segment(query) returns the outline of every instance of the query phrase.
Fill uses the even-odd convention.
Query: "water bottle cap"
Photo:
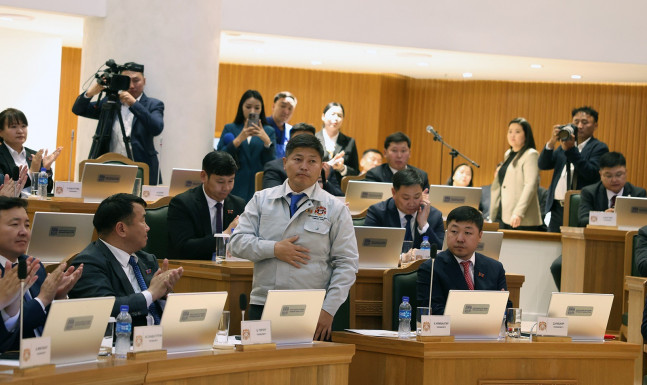
[[[429,239],[429,237],[427,236],[423,236],[423,241],[428,241]]]
[[[123,312],[128,312],[129,310],[129,305],[121,305],[120,307],[120,311]]]
[[[45,167],[41,167],[40,171],[42,172],[46,172],[46,168]]]
[[[409,302],[409,297],[407,296],[403,296],[402,299],[403,302]]]

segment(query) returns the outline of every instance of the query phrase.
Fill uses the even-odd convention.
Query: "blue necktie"
[[[413,217],[412,215],[405,215],[406,222],[405,226],[405,236],[404,240],[407,241],[413,241],[413,238],[411,228],[411,221]]]
[[[291,193],[288,194],[291,200],[290,207],[290,217],[291,217],[295,214],[298,209],[298,203],[301,199],[303,197],[307,194],[303,193],[297,194]]]
[[[130,256],[128,263],[132,266],[134,273],[141,290],[144,291],[148,288],[145,282],[139,266],[138,265],[134,257]],[[153,302],[148,309],[153,318],[155,322],[155,325],[159,325],[161,319],[155,302]]]

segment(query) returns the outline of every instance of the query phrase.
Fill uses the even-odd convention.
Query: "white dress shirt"
[[[118,117],[116,115],[113,124],[110,146],[110,151],[127,156],[126,148],[124,142]],[[120,112],[123,120],[126,136],[131,137],[132,127],[134,119],[134,115],[127,104],[123,103],[121,105]],[[141,100],[141,94],[136,100],[137,103]]]
[[[153,303],[152,295],[149,290],[142,291],[140,287],[134,272],[133,267],[129,264],[130,254],[116,247],[115,247],[101,239],[100,239],[108,248],[112,253],[115,257],[121,266],[129,281],[135,293],[142,293],[146,300],[147,308]],[[133,256],[137,262],[139,258],[134,254]]]
[[[567,178],[566,165],[562,168],[562,172],[555,189],[554,200],[564,200],[566,192],[569,189],[567,185]],[[590,141],[591,137],[588,138],[588,139],[581,143],[577,146],[580,153],[589,141]],[[571,173],[571,179],[574,175],[574,165],[570,163]]]
[[[608,200],[608,208],[611,208],[611,201],[612,197],[617,196],[623,196],[624,188],[624,187],[617,193],[616,193],[610,190],[606,189],[607,196]]]
[[[421,228],[420,228],[416,226],[417,212],[413,213],[415,214],[410,214],[412,215],[411,226],[412,236],[413,234],[414,228],[418,230],[419,234],[425,234],[429,227],[429,223],[428,222]],[[400,218],[401,226],[402,228],[406,228],[406,219],[405,216],[408,215],[398,209],[397,210]]]
[[[217,210],[215,206],[217,203],[221,203],[223,207],[221,211],[221,222],[223,225],[223,233],[225,229],[224,226],[224,200],[222,201],[217,201],[208,196],[204,189],[204,184],[203,187],[203,192],[205,196],[209,210],[210,216],[210,223],[214,224],[213,225],[212,228],[212,232],[216,233],[215,232],[215,219],[214,221],[217,211]]]
[[[471,263],[469,270],[469,274],[472,280],[473,285],[474,283],[474,275],[475,257],[475,253],[473,253],[469,260]],[[454,257],[459,265],[460,268],[464,275],[464,269],[462,264],[460,263],[468,260],[461,259],[455,256]]]
[[[10,153],[17,167],[24,166],[29,168],[26,156],[26,151],[24,147],[20,153],[16,151],[8,145],[6,146]],[[28,195],[27,196],[31,195],[31,186],[23,188],[22,192]],[[31,173],[28,173],[28,177],[30,178],[32,186],[35,182],[32,177]]]
[[[3,308],[0,312],[6,329],[9,332],[13,332],[17,325],[19,319],[20,311],[17,312],[15,316],[10,316]],[[7,262],[11,262],[5,257],[0,255],[0,263],[4,268]],[[46,308],[39,298],[34,299],[39,303],[42,308],[44,312],[46,312]],[[26,294],[28,298],[31,298],[31,294],[26,290]]]

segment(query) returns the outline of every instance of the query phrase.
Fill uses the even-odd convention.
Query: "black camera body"
[[[119,91],[124,91],[129,89],[130,85],[130,78],[131,77],[119,74],[127,68],[123,65],[117,65],[113,59],[110,59],[104,64],[108,67],[102,71],[97,72],[95,75],[98,83],[106,87],[106,91],[116,93]]]
[[[570,124],[563,125],[559,127],[560,130],[557,135],[559,140],[563,142],[564,141],[568,140],[571,136],[571,135],[575,137],[575,140],[577,140],[578,130],[577,126],[573,125],[575,124]]]

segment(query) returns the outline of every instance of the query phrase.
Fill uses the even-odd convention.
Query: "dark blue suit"
[[[448,295],[450,290],[469,290],[460,266],[453,255],[448,249],[437,255],[435,259],[432,296],[432,314],[443,315]],[[474,270],[474,290],[507,290],[507,286],[504,268],[500,262],[476,252]],[[417,296],[418,306],[428,306],[429,300],[429,287],[431,268],[431,260],[427,260],[419,267],[417,275]],[[511,301],[508,301],[508,307],[512,307]]]
[[[39,295],[41,286],[46,278],[47,274],[41,263],[37,274],[37,281],[33,284],[29,290],[32,299],[23,303],[23,322],[25,330],[24,338],[28,338],[35,337],[33,330],[40,327],[44,327],[47,316],[39,302],[35,298]],[[4,322],[0,322],[0,353],[10,350],[18,350],[20,341],[19,336],[19,323],[13,332],[9,332],[5,327]],[[4,266],[0,266],[0,271],[4,277]],[[18,258],[23,259],[27,257],[23,255]]]
[[[283,158],[278,158],[266,163],[264,167],[263,181],[262,185],[263,189],[274,187],[284,184],[282,183],[288,178],[283,163]],[[342,196],[346,195],[341,190],[337,177],[337,173],[331,172],[328,178],[324,184],[323,189],[332,195],[337,196]]]
[[[163,120],[164,104],[160,100],[148,97],[143,93],[140,99],[129,108],[134,115],[132,124],[131,137],[132,153],[134,161],[147,163],[149,167],[150,185],[158,185],[159,163],[153,141],[153,137],[159,135],[163,130],[164,125]],[[73,113],[79,116],[94,119],[99,119],[102,105],[106,99],[105,98],[97,102],[93,102],[82,93],[77,98],[72,108]]]
[[[379,182],[392,183],[393,173],[387,162],[373,168],[366,173],[365,181]],[[411,165],[407,165],[407,168],[412,168],[418,172],[423,182],[423,189],[429,188],[428,176],[426,172]]]
[[[385,201],[380,202],[369,207],[364,225],[378,227],[402,227],[398,211],[393,198],[390,198]],[[431,207],[428,219],[429,226],[425,234],[421,234],[417,231],[418,226],[416,222],[415,226],[415,230],[412,235],[414,236],[413,248],[420,248],[423,236],[428,236],[431,244],[435,243],[437,248],[441,248],[442,246],[445,234],[443,220],[441,212],[433,207]]]

